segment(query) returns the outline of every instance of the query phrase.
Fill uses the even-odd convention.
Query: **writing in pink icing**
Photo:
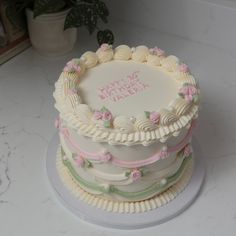
[[[98,96],[102,101],[109,100],[115,102],[117,102],[128,97],[136,94],[149,88],[149,84],[144,83],[138,78],[140,73],[140,71],[135,71],[128,75],[127,74],[126,78],[119,80],[114,81],[98,89]]]

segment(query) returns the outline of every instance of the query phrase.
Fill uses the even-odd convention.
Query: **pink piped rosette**
[[[180,72],[185,73],[189,73],[189,68],[187,64],[182,63],[181,65],[180,63],[179,70]]]
[[[142,176],[142,172],[138,169],[135,169],[131,171],[130,176],[133,181],[134,182],[138,181]]]
[[[192,102],[197,102],[198,100],[198,92],[197,88],[194,85],[186,83],[180,88],[179,92],[179,96],[180,96],[186,100],[186,101],[190,102],[194,101]]]
[[[155,55],[159,57],[164,57],[165,55],[165,51],[157,47],[153,47],[155,48],[150,48],[149,50],[150,54]]]
[[[106,44],[108,43],[103,43],[103,45],[102,43],[100,47],[101,51],[106,51],[112,48],[112,45]]]
[[[79,59],[72,59],[71,61],[67,62],[66,66],[64,67],[63,72],[69,72],[67,73],[73,72],[80,73],[82,70],[82,68],[81,68]]]
[[[160,113],[155,111],[149,112],[150,111],[145,111],[145,114],[146,118],[150,119],[150,120],[154,125],[158,125],[158,124],[160,120]]]
[[[101,107],[103,108],[94,112],[93,117],[96,120],[101,120],[103,122],[103,126],[106,128],[111,128],[112,126],[112,122],[113,118],[112,113],[105,107]]]
[[[107,150],[102,150],[100,157],[100,160],[104,162],[107,162],[111,160],[112,158],[112,154]]]
[[[164,146],[160,152],[159,157],[160,155],[160,159],[164,159],[168,157],[169,155],[168,151],[166,146]]]
[[[192,148],[190,144],[188,144],[184,147],[183,152],[184,157],[189,157],[192,153]]]
[[[74,160],[75,160],[75,162],[78,167],[82,167],[84,164],[84,159],[80,156],[76,156]]]

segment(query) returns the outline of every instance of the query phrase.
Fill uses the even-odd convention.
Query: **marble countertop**
[[[55,132],[54,121],[57,114],[52,95],[55,83],[64,64],[73,57],[79,56],[83,51],[96,48],[95,40],[86,36],[80,37],[73,52],[60,58],[46,58],[39,55],[31,48],[22,53],[0,67],[0,223],[0,234],[6,236],[22,235],[26,236],[57,235],[94,235],[98,236],[141,235],[192,235],[230,236],[236,233],[236,189],[235,184],[236,170],[236,58],[231,53],[210,45],[199,43],[149,29],[116,23],[114,27],[117,35],[116,44],[124,43],[131,45],[145,44],[153,46],[157,44],[169,53],[176,55],[188,63],[194,75],[199,80],[203,97],[199,126],[195,135],[201,146],[206,161],[207,171],[206,180],[200,195],[191,207],[179,216],[164,224],[142,230],[124,231],[103,228],[81,221],[61,205],[49,185],[45,171],[45,156],[48,144]]]

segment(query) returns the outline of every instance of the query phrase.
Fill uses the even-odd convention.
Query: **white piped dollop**
[[[136,47],[132,55],[132,59],[135,61],[140,62],[142,62],[146,61],[147,57],[149,54],[149,49],[145,46],[141,45],[141,46]]]
[[[109,61],[113,59],[113,49],[111,47],[106,49],[107,50],[105,50],[100,47],[96,52],[96,53],[98,57],[98,59],[100,63],[104,63]]]
[[[91,51],[88,51],[84,53],[81,57],[82,61],[83,60],[86,67],[87,68],[91,68],[95,66],[96,66],[96,65],[98,61],[98,57],[96,53]]]
[[[137,130],[144,131],[150,131],[155,129],[156,127],[156,125],[155,125],[147,118],[146,117],[144,114],[139,114],[141,115],[138,115],[134,124]]]
[[[85,104],[79,104],[76,109],[76,113],[80,121],[84,122],[85,123],[90,123],[90,121],[92,117],[93,114],[89,106]]]
[[[121,45],[117,47],[116,47],[114,51],[114,59],[117,60],[129,60],[131,57],[132,53],[130,47],[129,47],[126,45]]]
[[[121,131],[119,132],[126,133],[133,132],[134,130],[134,126],[132,122],[128,117],[124,116],[118,116],[114,119],[113,124],[114,128],[118,129]]]
[[[166,69],[167,71],[172,72],[176,71],[178,67],[179,63],[179,59],[175,56],[172,55],[168,56],[167,57],[162,59],[161,62],[162,67]]]
[[[178,116],[173,113],[174,112],[169,111],[166,109],[162,109],[160,112],[160,124],[165,125],[171,125],[169,124],[173,123],[178,120]]]
[[[175,99],[171,105],[170,107],[174,110],[177,115],[180,116],[185,114],[191,109],[192,105],[191,103],[180,97],[176,99]]]

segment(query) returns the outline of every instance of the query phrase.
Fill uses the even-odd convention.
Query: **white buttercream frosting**
[[[114,119],[113,124],[114,128],[118,129],[119,130],[123,133],[129,133],[134,131],[134,126],[132,122],[128,117],[124,116],[118,116]]]
[[[176,71],[177,67],[178,69],[179,60],[176,56],[170,55],[171,56],[167,56],[167,57],[162,59],[161,62],[161,64],[167,71],[172,72]]]
[[[84,122],[85,123],[90,123],[90,121],[92,117],[93,114],[89,106],[85,104],[79,104],[76,109],[76,113],[80,121]]]
[[[100,47],[96,52],[96,53],[98,57],[99,63],[104,63],[109,61],[113,59],[113,49],[111,47],[106,49],[107,50],[105,50]]]
[[[129,47],[126,45],[121,45],[117,47],[116,47],[114,51],[114,59],[119,60],[129,60],[131,57],[132,53],[130,47]]]
[[[155,129],[156,125],[151,122],[150,119],[146,118],[145,114],[142,114],[138,115],[134,124],[137,130],[144,131],[149,131]]]
[[[141,46],[136,47],[132,55],[132,59],[135,61],[140,62],[142,62],[146,61],[147,57],[149,54],[149,49],[145,46],[141,45]]]
[[[178,116],[173,113],[174,112],[169,111],[166,109],[162,109],[160,112],[160,124],[165,125],[169,125],[174,122],[178,120]]]
[[[66,96],[66,101],[65,99],[66,105],[66,109],[67,107],[68,111],[74,111],[77,107],[81,101],[80,101],[79,97],[75,94],[70,94]]]
[[[160,61],[161,63],[162,58],[156,55],[149,54],[147,57],[147,63],[150,65],[156,66],[160,66]]]
[[[176,115],[180,116],[186,114],[191,108],[192,104],[184,99],[180,97],[181,98],[178,98],[175,100],[173,102],[170,106],[175,111]]]
[[[96,53],[89,51],[85,52],[81,57],[82,61],[83,60],[86,67],[87,68],[91,68],[95,66],[96,66],[96,65],[98,61],[98,57]]]

